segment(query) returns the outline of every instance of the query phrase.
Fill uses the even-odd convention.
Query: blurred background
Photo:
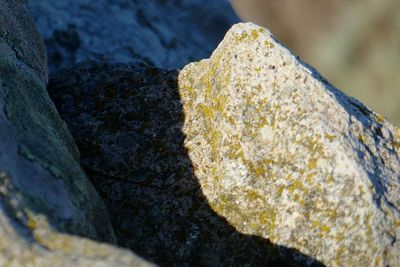
[[[253,22],[266,27],[281,41],[306,62],[313,66],[332,83],[347,94],[358,99],[375,111],[383,115],[396,125],[400,127],[400,0],[394,0],[266,0],[231,0],[232,5],[242,20]]]

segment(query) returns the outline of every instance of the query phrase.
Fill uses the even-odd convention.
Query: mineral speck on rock
[[[242,233],[264,237],[279,245],[295,248],[329,266],[400,266],[400,131],[379,115],[373,112],[356,100],[345,95],[325,81],[316,71],[302,62],[272,37],[266,29],[249,23],[235,25],[209,59],[187,65],[179,74],[179,86],[185,117],[183,131],[186,136],[185,145],[193,165],[197,167],[194,172],[211,207]]]

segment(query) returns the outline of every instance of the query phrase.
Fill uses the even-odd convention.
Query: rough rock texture
[[[143,267],[152,265],[144,261],[130,252],[107,244],[102,244],[83,238],[71,236],[54,231],[48,224],[46,217],[39,215],[33,215],[27,207],[23,194],[13,186],[14,179],[4,172],[0,172],[0,233],[1,237],[0,242],[0,266],[25,267],[41,266],[68,267],[72,266],[95,267],[129,267],[134,266]]]
[[[69,71],[65,71],[52,78],[48,87],[50,95],[76,140],[81,153],[81,163],[108,206],[115,232],[120,245],[127,247],[148,260],[163,266],[297,266],[294,256],[317,267],[320,263],[295,250],[272,244],[261,237],[241,234],[226,221],[210,208],[203,194],[194,171],[202,166],[193,165],[183,144],[185,137],[181,131],[183,125],[184,117],[178,90],[177,71],[167,71],[140,65],[117,65],[86,63]],[[279,251],[292,257],[280,257]]]
[[[0,0],[0,218],[0,266],[72,266],[77,264],[81,266],[130,266],[144,262],[129,252],[76,237],[70,236],[66,233],[83,236],[102,241],[115,242],[115,237],[106,210],[94,188],[85,176],[78,163],[78,152],[74,142],[65,124],[60,118],[45,89],[47,78],[46,55],[43,43],[33,24],[33,20],[29,17],[24,1]]]
[[[284,0],[230,0],[242,19],[267,27],[280,40],[293,51],[315,67],[332,82],[348,94],[353,96],[385,116],[396,125],[400,127],[400,92],[399,88],[400,80],[399,72],[400,68],[400,1],[396,0],[344,0],[326,1],[304,0],[300,1]]]
[[[186,136],[185,145],[195,168],[194,172],[211,207],[242,233],[260,236],[280,245],[295,248],[329,266],[400,266],[400,161],[400,131],[356,100],[348,97],[330,85],[313,69],[302,62],[274,39],[268,31],[252,24],[238,24],[231,29],[210,59],[190,64],[183,69],[179,76],[179,85],[185,117],[183,131]]]
[[[179,68],[192,61],[208,57],[215,48],[231,25],[239,21],[227,0],[84,0],[29,0],[29,6],[30,10],[37,23],[39,30],[43,35],[48,49],[50,73],[54,73],[63,68],[69,67],[75,63],[90,60],[114,62],[135,62],[139,60],[165,68]]]

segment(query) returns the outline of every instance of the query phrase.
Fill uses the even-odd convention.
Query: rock
[[[268,27],[270,31],[290,49],[325,75],[334,84],[384,116],[395,125],[400,126],[400,91],[398,87],[400,80],[398,73],[400,68],[400,61],[398,56],[400,52],[400,34],[400,1],[394,0],[385,0],[377,1],[373,0],[355,1],[340,0],[332,1],[322,1],[306,0],[293,2],[292,0],[231,0],[233,6],[243,20],[248,21]]]
[[[39,215],[34,215],[27,209],[27,205],[24,201],[21,192],[16,189],[13,185],[14,181],[6,172],[0,172],[0,199],[1,203],[0,216],[0,221],[1,225],[0,230],[1,237],[0,244],[0,266],[11,266],[15,267],[36,266],[48,266],[67,267],[71,266],[96,267],[111,266],[111,267],[134,266],[143,267],[152,266],[130,252],[107,244],[102,244],[83,238],[60,233],[53,230],[53,227],[49,226],[46,218]]]
[[[131,1],[121,0],[61,0],[57,1],[47,0],[29,0],[29,7],[45,40],[48,51],[50,73],[55,73],[61,69],[70,67],[76,63],[89,60],[116,62],[135,62],[139,60],[165,68],[179,68],[192,61],[208,57],[215,48],[231,25],[239,21],[227,0],[192,0],[188,1],[174,0]]]
[[[272,244],[264,238],[239,233],[229,223],[210,208],[195,174],[195,170],[203,167],[193,164],[184,145],[185,136],[181,132],[184,120],[184,115],[178,89],[178,72],[149,67],[143,64],[126,65],[122,64],[97,64],[92,62],[79,65],[68,71],[64,71],[51,78],[48,90],[62,117],[69,126],[81,153],[81,162],[83,167],[107,205],[115,232],[120,245],[128,248],[148,260],[162,266],[298,266],[291,257],[280,257],[278,251],[282,251],[311,263],[315,266],[320,266],[319,262],[295,250]]]
[[[327,82],[312,68],[305,64],[272,37],[267,30],[250,23],[235,25],[209,59],[187,65],[179,74],[179,85],[185,117],[183,132],[186,136],[185,143],[190,159],[195,167],[194,172],[211,207],[242,233],[259,236],[286,247],[294,248],[328,266],[400,266],[400,161],[400,130],[356,100],[345,95]]]
[[[100,241],[114,243],[115,237],[105,207],[92,185],[88,180],[79,165],[79,152],[65,124],[60,118],[46,91],[47,76],[46,55],[43,42],[27,12],[25,1],[19,0],[0,0],[0,219],[0,266],[72,266],[77,264],[81,266],[120,266],[145,265],[144,261],[131,253],[108,245],[99,244],[85,239],[85,237]],[[74,237],[69,234],[83,236]]]

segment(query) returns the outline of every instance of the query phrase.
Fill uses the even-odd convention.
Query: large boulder
[[[134,264],[145,264],[142,260],[129,252],[106,245],[102,245],[88,240],[82,237],[115,244],[115,238],[106,209],[94,188],[85,175],[79,165],[79,154],[74,142],[65,124],[60,118],[45,89],[47,81],[46,53],[43,42],[27,12],[25,1],[19,0],[0,0],[0,219],[0,266],[70,266],[78,264],[80,266],[128,266]],[[83,236],[74,237],[69,234]]]
[[[183,132],[186,136],[185,146],[194,167],[194,172],[211,207],[242,233],[260,236],[282,246],[295,248],[329,266],[400,266],[400,130],[356,100],[345,95],[327,82],[313,69],[302,62],[272,37],[267,30],[252,24],[238,24],[232,28],[210,58],[187,66],[179,74],[179,86],[185,118]]]
[[[193,164],[184,145],[185,136],[181,131],[184,120],[184,116],[178,88],[178,71],[169,71],[141,65],[107,64],[85,63],[52,77],[48,88],[50,94],[62,117],[66,122],[76,140],[81,153],[81,164],[106,203],[119,244],[130,249],[144,258],[161,266],[247,266],[294,266],[298,264],[293,258],[280,256],[279,251],[318,266],[318,262],[295,250],[272,244],[265,238],[240,233],[223,218],[210,208],[195,174],[195,170],[203,167]]]
[[[29,6],[30,10],[37,23],[39,30],[44,37],[48,51],[50,73],[54,73],[63,68],[67,68],[76,63],[88,60],[115,62],[135,62],[139,60],[165,68],[180,68],[192,61],[208,57],[215,48],[231,25],[239,21],[227,0],[145,0],[83,0],[29,0]]]

